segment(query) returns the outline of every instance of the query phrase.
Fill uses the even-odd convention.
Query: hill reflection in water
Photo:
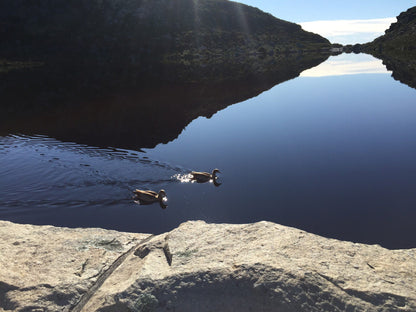
[[[398,58],[383,56],[382,58],[383,64],[385,64],[388,70],[392,71],[392,77],[396,80],[400,81],[400,82],[405,84],[412,88],[416,88],[416,57],[414,56],[406,58]]]
[[[48,72],[41,69],[33,70],[28,73],[14,73],[3,76],[1,99],[0,135],[6,135],[10,133],[41,134],[61,140],[103,147],[107,146],[136,149],[153,147],[160,143],[166,143],[176,138],[191,121],[200,116],[209,117],[228,106],[256,96],[275,85],[298,76],[303,70],[317,65],[326,59],[327,55],[289,55],[275,61],[274,70],[259,76],[254,75],[236,80],[230,76],[226,81],[212,82],[175,83],[128,80],[130,76],[114,76],[114,81],[102,80],[96,72]]]

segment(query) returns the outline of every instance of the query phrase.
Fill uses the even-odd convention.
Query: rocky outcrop
[[[397,16],[397,22],[392,24],[386,31],[384,35],[377,38],[373,41],[364,45],[364,51],[378,55],[388,54],[386,55],[397,54],[404,55],[416,53],[416,6],[415,6]]]
[[[156,236],[116,232],[98,229],[69,229],[44,226],[19,225],[8,222],[0,221],[1,248],[0,261],[0,311],[237,311],[416,311],[416,249],[400,250],[388,250],[376,245],[367,245],[328,239],[296,229],[267,222],[240,225],[220,224],[208,224],[202,221],[186,222],[170,232]]]
[[[377,58],[382,59],[388,70],[391,70],[393,78],[413,88],[416,88],[416,7],[413,7],[402,13],[397,17],[397,22],[392,24],[391,25],[384,35],[377,38],[372,42],[360,46],[358,50],[371,54]]]
[[[4,221],[0,221],[0,311],[69,311],[70,307],[75,305],[87,291],[99,282],[100,277],[111,269],[118,259],[141,241],[149,236],[145,234],[134,234],[98,229],[70,229],[45,226],[20,225]]]

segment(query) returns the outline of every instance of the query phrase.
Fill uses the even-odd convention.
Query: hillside
[[[384,35],[377,38],[372,42],[365,45],[365,50],[374,54],[389,55],[416,55],[416,7],[413,7],[397,16],[397,22],[392,24],[391,25]]]
[[[373,41],[362,46],[363,51],[383,60],[383,62],[389,70],[393,71],[392,77],[416,89],[416,7],[413,7],[402,13],[397,17],[397,22],[392,24],[383,36],[377,38]]]
[[[300,26],[276,18],[255,8],[226,0],[26,0],[1,0],[0,5],[0,58],[11,60],[40,62],[46,65],[70,66],[70,68],[87,68],[105,66],[106,71],[115,72],[120,68],[124,68],[138,75],[152,75],[158,78],[190,80],[205,78],[226,79],[229,75],[233,77],[255,72],[260,73],[267,71],[273,66],[273,57],[282,54],[329,49],[329,41],[317,35],[303,31]]]

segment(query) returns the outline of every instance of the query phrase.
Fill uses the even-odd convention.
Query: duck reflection
[[[159,203],[162,209],[166,209],[168,205],[167,204],[167,197],[166,193],[162,188],[157,194],[155,191],[149,190],[142,190],[136,189],[136,190],[132,192],[135,194],[133,198],[135,202],[141,205],[147,205],[155,203]]]

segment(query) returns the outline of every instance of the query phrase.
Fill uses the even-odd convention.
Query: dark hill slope
[[[413,7],[402,13],[397,17],[397,22],[392,24],[391,25],[384,35],[377,38],[372,42],[365,45],[365,50],[377,54],[377,53],[384,54],[416,54],[416,7]]]
[[[381,59],[388,69],[393,71],[393,76],[395,79],[407,84],[416,89],[416,7],[413,7],[402,13],[397,17],[397,22],[392,24],[383,36],[376,38],[373,42],[363,45],[363,51]]]
[[[226,65],[232,76],[256,72],[260,73],[273,67],[273,57],[278,57],[285,53],[301,53],[307,51],[319,51],[330,47],[329,41],[317,35],[303,31],[300,26],[276,18],[255,8],[226,0],[29,0],[1,0],[0,5],[0,55],[4,58],[25,59],[40,61],[46,64],[65,64],[73,68],[74,64],[78,67],[105,66],[107,71],[111,68],[127,68],[146,75],[151,74],[165,78],[177,78],[177,73],[184,69],[183,79],[193,79],[193,73],[207,66],[215,68],[210,72],[206,70],[203,74],[209,79],[220,76],[216,67]]]

